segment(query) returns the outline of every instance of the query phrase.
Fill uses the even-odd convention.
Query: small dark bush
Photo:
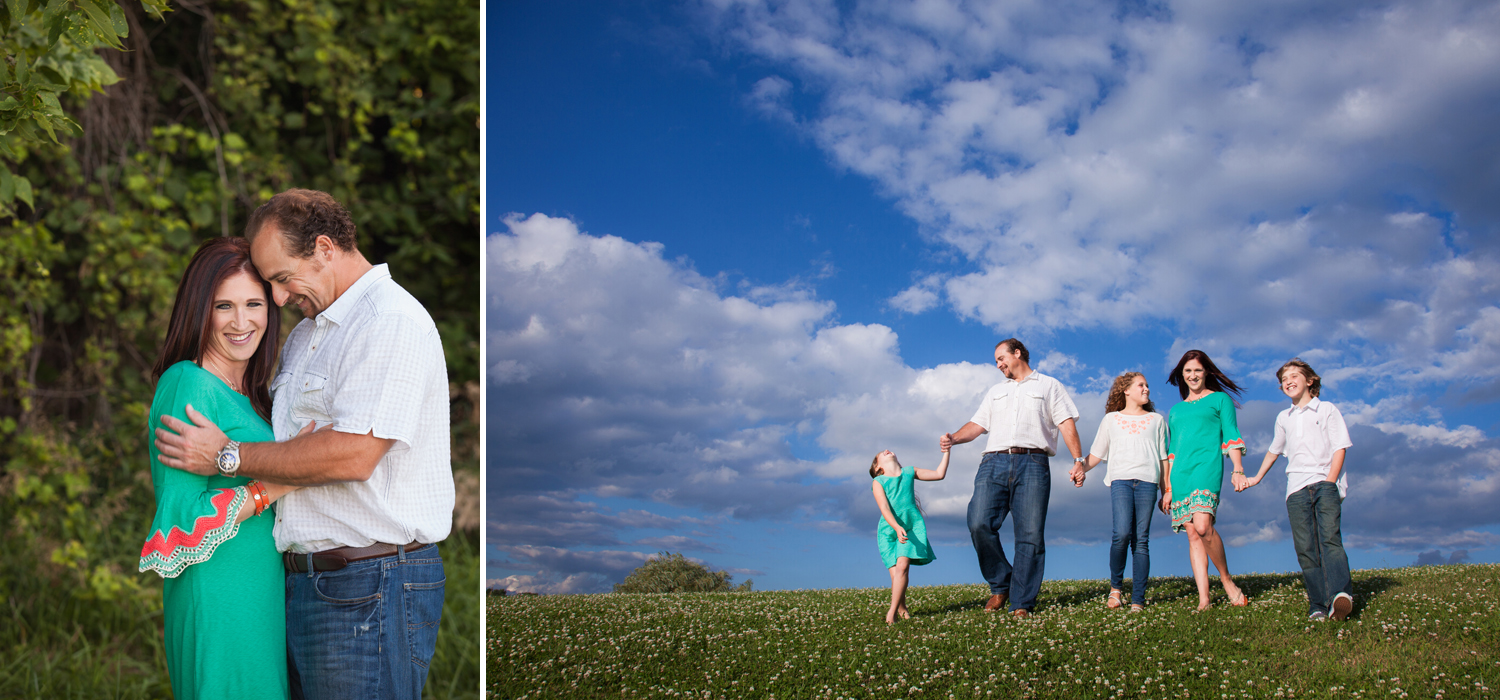
[[[732,585],[732,576],[725,571],[711,572],[703,565],[687,559],[680,553],[662,552],[648,560],[625,578],[624,582],[614,585],[614,592],[621,593],[727,592],[732,591],[749,592],[754,581],[748,579],[738,586]]]

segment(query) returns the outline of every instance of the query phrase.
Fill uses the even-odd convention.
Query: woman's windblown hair
[[[251,262],[249,242],[242,238],[221,237],[206,241],[193,256],[178,287],[164,342],[152,371],[153,381],[157,380],[171,367],[181,361],[201,362],[205,350],[212,339],[212,308],[217,290],[224,281],[243,271],[262,286],[267,304],[267,318],[260,343],[246,368],[244,387],[252,406],[263,419],[270,421],[271,399],[267,385],[278,361],[281,312],[274,305],[271,287],[259,274]]]
[[[1244,390],[1223,373],[1202,350],[1193,349],[1186,352],[1179,361],[1168,378],[1168,383],[1179,388],[1181,398],[1186,399],[1189,393],[1189,387],[1182,378],[1185,364],[1191,360],[1197,359],[1205,370],[1204,385],[1209,391],[1222,391],[1229,395],[1235,407],[1241,407],[1238,399]]]

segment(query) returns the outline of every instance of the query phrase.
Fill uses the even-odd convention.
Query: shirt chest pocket
[[[294,419],[329,421],[328,394],[328,376],[310,371],[302,375],[299,382],[289,387],[292,397],[292,415]]]

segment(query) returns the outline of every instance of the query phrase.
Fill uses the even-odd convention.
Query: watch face
[[[237,454],[225,452],[218,456],[218,467],[221,472],[231,473],[237,469],[238,465]]]

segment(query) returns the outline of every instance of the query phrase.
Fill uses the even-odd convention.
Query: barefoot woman
[[[1223,478],[1223,455],[1229,455],[1237,480],[1243,476],[1242,456],[1246,447],[1237,427],[1236,404],[1226,392],[1238,395],[1243,391],[1218,369],[1206,354],[1198,350],[1189,350],[1180,360],[1167,382],[1179,388],[1183,401],[1172,408],[1169,415],[1170,449],[1163,504],[1169,503],[1173,532],[1186,531],[1189,537],[1191,565],[1199,594],[1199,611],[1210,607],[1210,592],[1207,565],[1210,560],[1219,572],[1222,584],[1233,606],[1247,606],[1250,600],[1234,583],[1228,570],[1222,540],[1215,528],[1215,519]]]

